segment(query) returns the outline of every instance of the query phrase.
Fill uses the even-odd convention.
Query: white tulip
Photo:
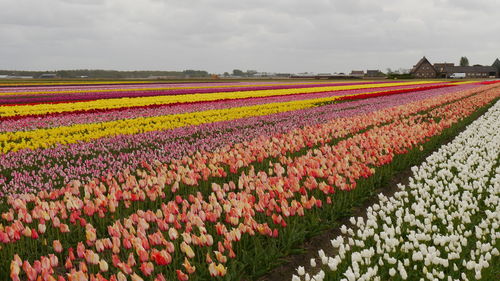
[[[393,268],[390,268],[389,270],[389,274],[391,277],[395,276],[396,272],[397,271]]]
[[[498,249],[496,248],[494,248],[491,253],[492,255],[496,256],[500,255],[500,253]]]
[[[344,275],[347,279],[349,281],[355,281],[356,279],[356,277],[354,273],[350,267],[349,267],[345,273],[344,274]]]

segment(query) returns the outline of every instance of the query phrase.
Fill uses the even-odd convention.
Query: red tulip
[[[145,262],[147,263],[142,263],[140,267],[141,272],[146,276],[150,276],[154,270],[154,266],[153,263],[149,262]]]

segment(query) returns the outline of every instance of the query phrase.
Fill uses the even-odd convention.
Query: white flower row
[[[292,277],[292,281],[313,280],[479,280],[495,269],[490,267],[495,259],[498,263],[500,239],[500,102],[497,102],[489,111],[470,125],[450,143],[441,147],[438,151],[429,156],[421,166],[412,168],[413,176],[406,186],[399,185],[399,190],[390,199],[383,195],[379,196],[380,201],[367,209],[367,219],[359,218],[351,218],[352,227],[341,226],[342,235],[331,241],[332,246],[331,255],[327,255],[324,250],[320,250],[318,260],[312,258],[306,274],[306,267],[300,266]]]

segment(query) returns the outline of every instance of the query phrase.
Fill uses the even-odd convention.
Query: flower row
[[[0,104],[5,105],[18,105],[27,104],[32,105],[42,103],[51,103],[91,101],[101,99],[131,98],[138,97],[172,95],[179,95],[229,92],[252,91],[278,89],[293,89],[332,86],[339,86],[358,85],[362,83],[347,83],[303,84],[288,84],[266,85],[240,85],[222,86],[194,87],[156,88],[142,89],[120,88],[96,90],[91,89],[83,90],[59,90],[54,93],[34,94],[31,92],[24,92],[4,93],[0,92]],[[374,82],[369,83],[363,83],[363,85],[369,85]]]
[[[418,167],[412,168],[413,174],[407,185],[400,185],[393,197],[379,196],[380,201],[367,209],[367,218],[351,218],[352,227],[341,226],[342,235],[330,241],[333,248],[319,251],[319,258],[313,259],[307,274],[304,266],[300,266],[291,280],[424,280],[493,280],[497,278],[498,268],[493,268],[499,263],[500,215],[500,134],[498,130],[500,126],[500,102],[497,102],[487,113],[472,124],[449,144],[443,146]]]
[[[4,88],[0,87],[0,96],[7,96],[11,95],[20,96],[28,95],[34,97],[41,94],[45,95],[70,94],[76,94],[87,93],[87,94],[120,92],[125,93],[137,91],[154,91],[158,92],[163,91],[175,93],[176,91],[193,90],[204,90],[211,89],[215,92],[225,89],[238,89],[236,88],[253,90],[257,87],[291,87],[332,86],[363,84],[368,84],[387,83],[385,82],[356,82],[352,83],[336,82],[327,82],[323,83],[311,82],[277,82],[253,82],[249,83],[241,82],[211,83],[176,83],[172,84],[158,83],[132,84],[106,85],[62,86],[35,87],[37,86],[26,87]]]
[[[298,94],[326,92],[359,89],[371,89],[387,87],[395,83],[382,83],[380,84],[366,84],[342,86],[330,86],[302,88],[280,89],[261,90],[251,91],[243,91],[221,92],[201,94],[197,93],[173,95],[147,96],[127,98],[100,99],[91,101],[54,103],[29,105],[5,106],[0,106],[0,117],[48,114],[58,112],[68,112],[82,110],[109,109],[117,108],[167,104],[175,104],[224,100],[252,98],[274,96],[282,96]],[[428,81],[421,81],[419,82],[406,82],[395,84],[398,85],[415,85],[433,83]]]
[[[77,124],[114,121],[114,120],[156,116],[208,110],[264,104],[268,103],[300,100],[357,94],[362,93],[366,93],[367,89],[360,89],[356,90],[352,90],[305,94],[300,94],[284,96],[275,96],[259,98],[231,100],[222,100],[210,102],[187,103],[175,105],[155,105],[109,109],[75,111],[29,116],[15,116],[7,118],[3,118],[0,124],[0,132],[27,131],[42,128],[47,128]],[[386,92],[390,91],[395,93],[402,90],[413,92],[450,87],[450,84],[439,84],[437,85],[426,85],[415,88],[413,85],[405,86],[394,86],[377,89],[377,92]],[[473,87],[477,87],[477,85],[461,85],[454,87],[456,91]]]
[[[404,89],[392,91],[361,93],[321,98],[313,98],[306,100],[300,100],[274,103],[243,107],[237,107],[186,113],[118,120],[98,123],[78,124],[67,126],[43,129],[39,129],[32,131],[21,131],[0,133],[0,148],[3,153],[25,149],[49,148],[55,144],[67,144],[123,134],[133,134],[171,129],[181,127],[245,118],[253,116],[259,116],[303,109],[313,107],[318,104],[340,100],[345,100],[396,94],[413,91],[413,89]]]
[[[49,190],[56,186],[62,186],[71,180],[89,181],[92,177],[106,175],[110,172],[115,173],[128,167],[135,170],[144,159],[155,159],[165,163],[174,158],[180,158],[196,151],[201,150],[210,151],[218,147],[248,140],[257,136],[269,136],[276,133],[285,133],[290,130],[305,126],[318,124],[334,118],[345,117],[369,113],[378,110],[424,99],[429,99],[442,95],[450,95],[457,98],[474,93],[474,89],[469,86],[457,86],[457,88],[444,88],[400,95],[387,96],[338,104],[334,104],[295,111],[290,111],[277,114],[206,124],[163,131],[157,131],[132,135],[122,135],[94,140],[86,143],[78,143],[46,149],[30,150],[23,150],[0,155],[0,185],[0,193],[21,192],[30,192],[38,190]],[[460,90],[467,90],[458,95],[453,93]]]

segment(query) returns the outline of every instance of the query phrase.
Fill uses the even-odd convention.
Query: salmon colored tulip
[[[159,273],[155,278],[154,281],[167,281],[163,274]]]
[[[134,272],[131,276],[131,280],[134,281],[144,281],[143,278],[140,277],[140,276],[135,273]]]
[[[59,240],[54,240],[53,243],[53,247],[55,252],[60,253],[62,252],[62,246]]]

